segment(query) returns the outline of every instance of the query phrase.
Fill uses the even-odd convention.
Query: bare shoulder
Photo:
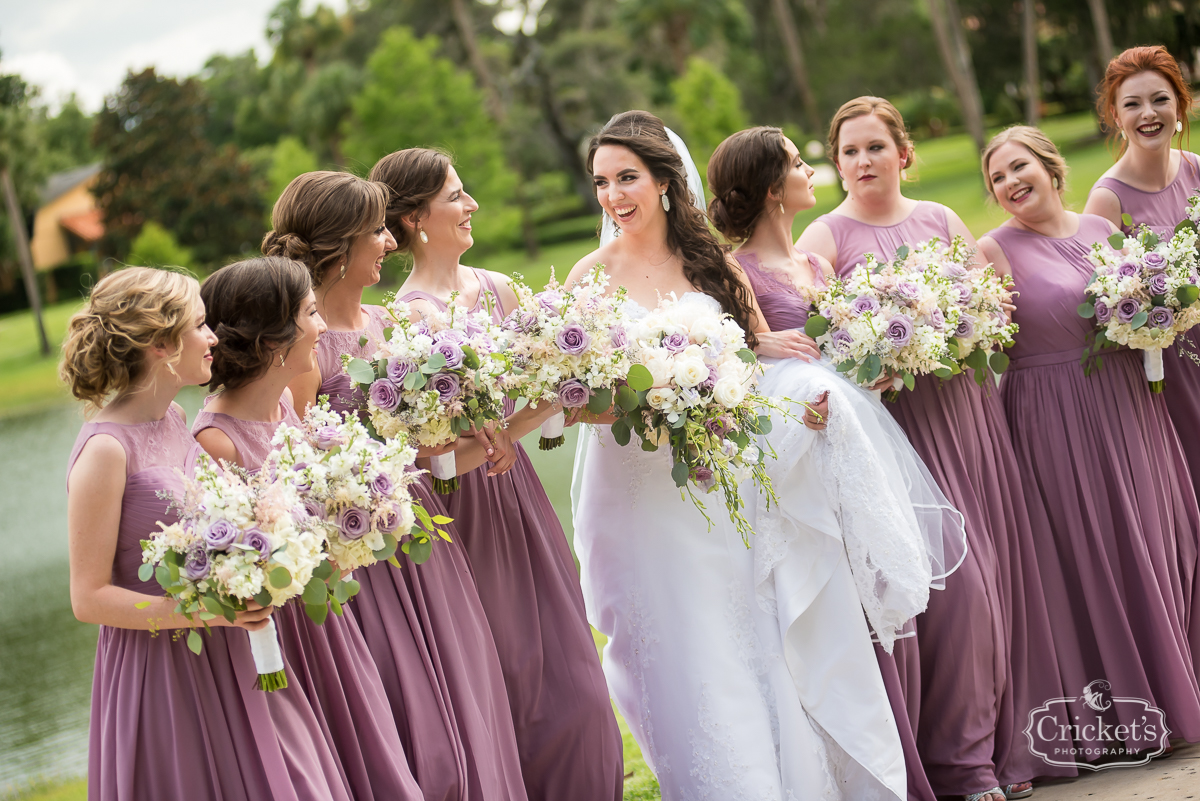
[[[1116,193],[1106,187],[1101,186],[1092,188],[1085,204],[1084,213],[1100,216],[1114,224],[1121,219],[1122,210],[1120,201]]]
[[[612,242],[593,251],[577,261],[564,282],[564,286],[569,286],[577,282],[598,264],[606,264],[612,253]]]
[[[427,299],[423,298],[417,298],[406,302],[409,309],[409,321],[415,323],[428,316],[440,313],[441,309],[438,305]]]
[[[118,475],[124,480],[127,456],[124,448],[118,439],[108,434],[99,433],[90,437],[81,450],[71,470],[67,485],[72,486],[78,481],[86,481],[89,485],[98,478],[111,478]]]
[[[810,223],[801,234],[795,244],[798,248],[815,253],[828,263],[832,263],[837,257],[837,246],[831,228],[824,222],[817,220]]]
[[[187,420],[187,416],[186,412],[183,408],[178,402],[172,401],[171,407],[180,417],[186,425]]]
[[[1007,274],[1011,272],[1009,262],[1001,246],[990,235],[986,235],[979,240],[979,250],[985,261],[992,264],[998,272]]]
[[[240,465],[239,455],[237,449],[232,441],[225,432],[215,427],[210,427],[202,430],[195,435],[197,441],[208,455],[217,460]]]

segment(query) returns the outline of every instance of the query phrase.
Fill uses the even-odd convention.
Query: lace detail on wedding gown
[[[736,756],[741,749],[737,747],[731,726],[717,719],[710,707],[712,692],[709,682],[702,682],[697,721],[700,731],[688,729],[688,740],[693,752],[693,764],[689,775],[696,780],[697,801],[777,801],[771,794],[764,792],[755,799],[748,794],[745,778],[752,765],[737,761]]]
[[[655,658],[651,651],[651,646],[660,640],[653,632],[653,620],[644,608],[639,590],[635,587],[628,591],[629,609],[627,621],[632,646],[630,654],[623,663],[638,686],[640,701],[638,707],[641,712],[638,723],[645,738],[647,755],[658,775],[669,774],[671,770],[669,756],[659,754],[654,744],[654,732],[646,673]]]

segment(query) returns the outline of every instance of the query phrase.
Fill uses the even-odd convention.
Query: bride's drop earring
[[[1183,128],[1183,124],[1181,120],[1177,120],[1176,124],[1175,129],[1177,133],[1182,132]]]
[[[670,212],[671,205],[666,193],[665,189],[660,195],[661,202],[664,212]]]
[[[423,244],[428,244],[429,240],[426,232],[422,229],[418,229],[418,236]]]

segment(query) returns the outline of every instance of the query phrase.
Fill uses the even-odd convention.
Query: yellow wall
[[[94,176],[69,190],[38,210],[35,216],[33,236],[30,244],[33,261],[36,269],[48,269],[67,261],[71,255],[68,237],[66,232],[58,222],[63,217],[88,212],[95,208],[95,201],[89,190],[95,180]]]

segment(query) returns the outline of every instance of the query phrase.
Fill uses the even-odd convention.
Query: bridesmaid
[[[908,688],[909,700],[919,697],[918,745],[931,786],[938,795],[980,796],[985,801],[1028,796],[1033,776],[1074,775],[1074,768],[1051,768],[1029,752],[1023,733],[1028,710],[1063,692],[1043,666],[1054,664],[1054,650],[1030,530],[1030,517],[999,396],[994,386],[980,387],[965,373],[945,381],[931,376],[918,377],[914,391],[902,391],[892,412],[954,506],[965,515],[969,549],[963,564],[947,581],[945,591],[932,593],[927,611],[917,619],[921,671],[919,689]],[[828,259],[839,276],[846,276],[871,253],[890,260],[901,244],[915,245],[936,236],[947,243],[957,234],[974,248],[975,240],[956,214],[938,203],[906,199],[900,190],[904,170],[912,164],[914,148],[898,111],[884,98],[862,97],[842,105],[831,124],[828,147],[849,195],[832,213],[821,216],[805,230],[797,244]]]
[[[595,646],[586,618],[578,574],[560,523],[522,446],[501,429],[497,431],[498,443],[512,465],[481,466],[461,476],[461,489],[446,497],[446,506],[457,523],[498,649],[516,732],[525,784],[530,799],[621,799],[623,790],[622,744]],[[479,207],[467,193],[446,154],[415,147],[387,155],[374,166],[369,177],[389,187],[387,225],[402,250],[413,255],[413,268],[398,295],[418,313],[445,309],[453,291],[464,308],[481,309],[490,295],[492,315],[498,321],[517,302],[505,276],[461,265],[460,258],[472,245],[471,216]],[[548,415],[551,407],[543,405],[537,414]]]
[[[62,378],[96,416],[80,430],[68,467],[68,513],[72,606],[79,621],[101,624],[93,682],[88,780],[88,798],[124,801],[176,798],[223,800],[350,801],[351,795],[315,712],[298,689],[258,692],[248,638],[227,625],[253,631],[265,627],[273,610],[252,604],[231,624],[218,615],[199,655],[192,654],[174,630],[192,626],[154,582],[140,582],[141,540],[178,517],[164,494],[180,500],[183,489],[180,471],[188,470],[198,450],[174,397],[183,386],[208,383],[215,339],[207,324],[196,280],[175,272],[134,267],[111,274],[96,284],[85,309],[72,316],[63,348]]]
[[[354,572],[362,587],[351,607],[379,671],[413,772],[427,799],[521,799],[525,797],[514,731],[496,648],[456,529],[447,525],[452,542],[437,541],[427,561],[417,567],[400,552],[401,570],[383,562]],[[304,409],[319,396],[328,396],[331,407],[343,413],[357,408],[363,400],[341,367],[341,354],[370,358],[389,323],[385,308],[362,305],[363,288],[379,282],[381,261],[397,244],[383,223],[387,197],[385,188],[343,172],[312,172],[293,179],[273,208],[274,231],[263,242],[266,255],[291,255],[306,266],[316,286],[317,310],[330,327],[317,342],[315,368],[293,379],[290,385],[297,406]],[[425,473],[411,491],[431,515],[447,514]],[[483,463],[483,451],[476,445],[476,463]]]
[[[212,274],[201,287],[208,325],[218,334],[209,386],[220,391],[209,398],[192,427],[197,440],[211,456],[256,472],[271,449],[271,440],[280,423],[300,425],[286,385],[298,375],[312,369],[317,341],[327,328],[317,311],[307,270],[300,263],[281,257],[264,257],[233,263]],[[330,615],[322,626],[312,622],[297,602],[279,608],[275,615],[290,681],[298,685],[322,717],[355,799],[402,799],[419,801],[423,796],[410,771],[379,674],[352,615]]]
[[[1113,696],[1145,699],[1164,710],[1172,733],[1193,742],[1200,738],[1200,693],[1187,644],[1175,543],[1189,543],[1194,553],[1200,519],[1182,447],[1161,399],[1150,393],[1138,352],[1127,349],[1104,354],[1102,368],[1086,378],[1079,357],[1095,325],[1074,311],[1094,270],[1087,258],[1094,243],[1105,240],[1116,227],[1103,217],[1067,211],[1062,204],[1067,165],[1051,141],[1039,129],[1015,125],[994,137],[981,158],[986,185],[1011,219],[979,240],[982,254],[1002,271],[1011,268],[1019,298],[1014,319],[1021,326],[1002,393],[1028,497],[1044,499],[1049,520],[1035,520],[1035,536],[1043,566],[1061,561],[1065,582],[1046,582],[1061,671],[1070,694],[1097,678],[1109,680]],[[1113,710],[1128,724],[1127,704]]]
[[[833,273],[829,263],[816,254],[800,250],[792,244],[792,227],[796,213],[811,208],[816,201],[811,178],[814,171],[803,161],[796,146],[778,128],[758,127],[732,135],[716,149],[708,165],[708,187],[714,195],[708,211],[714,227],[728,240],[739,244],[733,255],[745,272],[770,331],[790,334],[794,358],[821,358],[815,343],[802,332],[810,311],[804,292],[811,288],[824,286]],[[936,801],[917,752],[916,738],[900,675],[912,671],[915,686],[919,687],[919,658],[915,636],[898,638],[890,655],[876,643],[875,651],[903,748],[909,801]]]

